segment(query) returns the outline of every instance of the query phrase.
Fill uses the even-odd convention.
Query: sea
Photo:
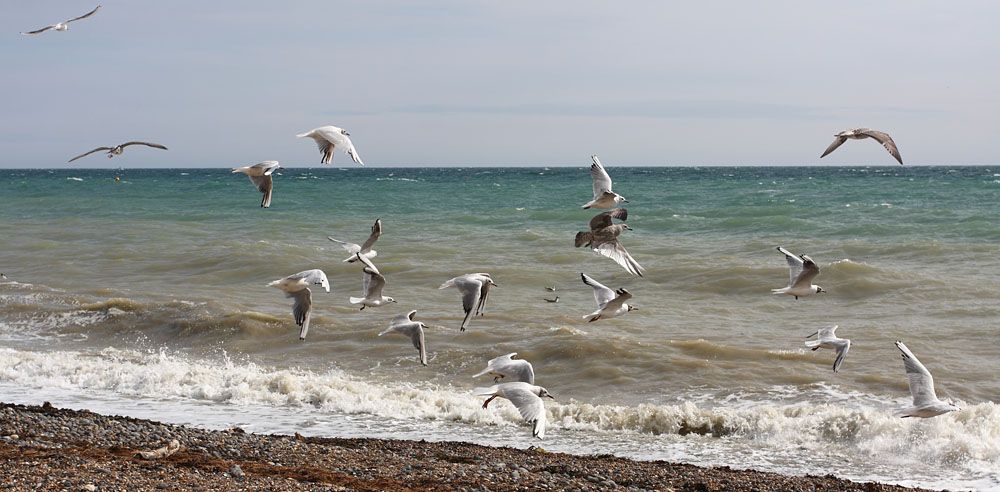
[[[218,169],[7,169],[0,176],[0,306],[0,401],[77,408],[216,429],[238,426],[249,432],[470,442],[556,451],[838,477],[932,488],[1000,490],[1000,166],[724,167],[611,167],[615,190],[628,198],[628,225],[620,240],[647,272],[633,277],[612,261],[572,242],[598,211],[581,209],[592,194],[588,167],[479,168],[286,168],[275,175],[272,207],[260,209],[260,195],[245,176]],[[511,404],[499,398],[486,410],[473,390],[493,384],[491,377],[473,378],[491,358],[513,352],[534,364],[536,383],[547,388],[547,435],[538,441]],[[375,261],[397,303],[361,311],[347,300],[361,293],[362,271],[330,237],[362,243],[377,217],[384,223]],[[937,394],[962,410],[928,419],[900,418],[894,413],[911,402],[897,340],[902,340],[934,375]],[[298,340],[289,300],[267,283],[315,267],[327,272],[333,291],[314,291],[312,325],[306,341]],[[496,282],[483,315],[459,332],[464,313],[457,289],[437,289],[446,280],[469,272],[489,272]],[[770,293],[788,281],[788,267],[777,246],[812,257],[822,269],[815,281],[828,292],[799,299]],[[632,293],[637,311],[588,324],[583,317],[596,309],[592,289],[581,282],[580,272]],[[408,338],[378,335],[394,316],[413,310],[426,325],[430,365],[422,367]],[[806,349],[805,336],[832,324],[853,344],[840,372],[832,372],[833,351]]]

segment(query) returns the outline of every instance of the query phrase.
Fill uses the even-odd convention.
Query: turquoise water
[[[936,487],[1000,487],[1000,361],[996,347],[1000,302],[1000,167],[803,167],[609,168],[617,191],[629,198],[629,225],[621,240],[648,274],[633,278],[612,261],[571,244],[595,212],[579,209],[591,197],[587,168],[347,169],[286,169],[276,176],[272,208],[259,209],[260,196],[246,178],[223,169],[111,170],[8,170],[0,180],[0,268],[10,279],[0,282],[0,398],[32,402],[38,395],[100,409],[107,402],[172,421],[219,426],[227,414],[260,432],[298,432],[469,440],[523,446],[534,444],[509,404],[483,411],[470,391],[491,381],[472,379],[490,357],[514,351],[534,364],[538,382],[558,397],[550,405],[546,448],[768,469],[790,473],[820,473]],[[892,341],[902,339],[935,375],[938,396],[956,401],[964,410],[928,420],[902,420],[892,416],[909,398],[901,361]],[[361,291],[361,272],[326,235],[361,243],[377,216],[385,225],[375,262],[389,280],[385,292],[400,303],[359,312],[346,301]],[[315,293],[310,339],[299,343],[288,300],[266,283],[309,268],[325,269],[333,293]],[[486,315],[459,334],[462,313],[457,291],[436,289],[451,276],[480,271],[492,273],[500,287],[491,293]],[[787,282],[787,269],[775,245],[812,256],[823,270],[815,281],[830,293],[798,300],[769,293]],[[594,310],[592,291],[578,280],[580,271],[633,293],[638,312],[588,325],[581,317]],[[414,309],[428,325],[429,367],[421,367],[407,339],[376,336],[393,316]],[[840,373],[832,373],[833,353],[805,350],[802,338],[820,326],[833,325],[854,344]]]

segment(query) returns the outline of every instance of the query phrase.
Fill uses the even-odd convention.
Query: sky
[[[744,1],[686,2],[650,1],[271,1],[104,0],[95,16],[70,24],[70,30],[23,37],[20,33],[80,15],[94,8],[96,0],[3,0],[0,34],[0,167],[230,167],[277,159],[286,167],[322,165],[314,142],[294,136],[324,124],[344,127],[367,166],[587,166],[593,153],[607,165],[896,165],[874,140],[850,141],[828,157],[818,158],[838,131],[859,126],[891,133],[907,165],[1000,164],[1000,2],[887,0],[878,2]],[[98,153],[67,165],[66,160],[92,148],[143,139],[167,145],[168,151],[133,147],[111,161]],[[354,166],[346,154],[337,152],[333,166]]]

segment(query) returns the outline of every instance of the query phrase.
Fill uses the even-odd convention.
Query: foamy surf
[[[934,484],[931,475],[955,466],[979,480],[990,480],[989,471],[1000,465],[1000,407],[990,402],[966,406],[959,412],[931,420],[899,419],[891,413],[898,402],[866,396],[863,402],[849,398],[836,404],[776,403],[748,400],[740,396],[724,401],[705,400],[675,404],[604,405],[562,400],[546,405],[551,430],[546,442],[591,443],[582,451],[599,452],[604,440],[621,454],[650,459],[678,459],[677,450],[695,447],[732,458],[734,451],[755,448],[771,452],[772,459],[744,464],[784,472],[819,473],[827,458],[870,460],[874,465],[864,477],[892,481],[893,475],[878,475],[894,467],[924,476],[913,484]],[[300,419],[298,425],[332,416],[357,418],[369,427],[384,419],[417,427],[426,426],[432,435],[444,425],[472,441],[492,435],[496,427],[514,428],[513,433],[524,432],[522,419],[511,405],[496,405],[487,411],[481,408],[482,399],[472,396],[471,387],[367,381],[335,369],[322,372],[299,369],[272,369],[249,362],[237,363],[222,354],[221,362],[207,362],[164,351],[126,351],[108,348],[98,353],[40,352],[0,349],[0,384],[84,392],[114,399],[160,401],[194,405],[204,402],[238,408],[294,408]],[[264,431],[267,423],[241,412],[241,418]],[[680,456],[682,460],[701,462],[693,456]],[[529,444],[530,432],[526,432],[522,444]]]

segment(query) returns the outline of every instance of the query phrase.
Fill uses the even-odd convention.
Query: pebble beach
[[[47,402],[41,406],[0,404],[0,487],[4,490],[304,490],[639,490],[716,491],[872,491],[919,490],[883,484],[854,482],[830,476],[792,476],[723,467],[709,468],[658,461],[637,461],[606,455],[583,456],[545,451],[542,447],[523,449],[484,446],[466,443],[371,439],[347,439],[255,434],[235,428],[218,432],[145,420],[56,408]],[[158,451],[165,456],[145,458],[140,454]]]

